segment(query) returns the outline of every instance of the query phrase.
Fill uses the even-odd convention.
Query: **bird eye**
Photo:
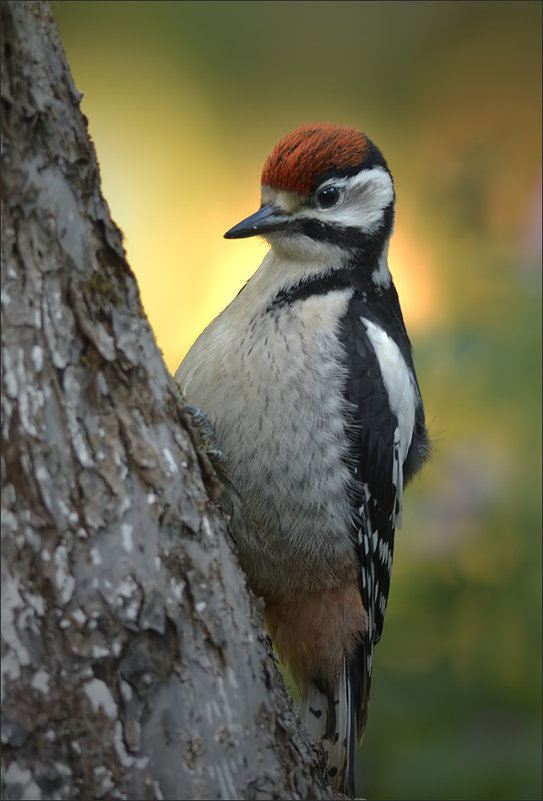
[[[340,190],[334,186],[327,186],[317,192],[314,199],[314,202],[317,207],[324,209],[328,209],[334,207],[339,202],[341,195]]]

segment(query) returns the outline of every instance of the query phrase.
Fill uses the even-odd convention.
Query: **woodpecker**
[[[273,641],[301,689],[306,726],[322,745],[327,778],[338,791],[354,794],[354,745],[365,729],[375,644],[381,637],[390,584],[395,526],[400,526],[403,488],[427,460],[429,445],[424,410],[399,301],[386,260],[394,223],[395,193],[392,176],[379,149],[357,129],[324,123],[301,126],[278,143],[263,167],[260,209],[224,234],[229,240],[261,235],[272,246],[258,269],[228,306],[199,336],[175,374],[194,418],[217,458],[226,488],[222,502],[229,515],[239,559],[254,592],[264,599],[266,620]]]

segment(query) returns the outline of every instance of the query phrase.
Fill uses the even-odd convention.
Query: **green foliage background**
[[[433,460],[406,495],[403,528],[398,534],[393,583],[383,639],[377,650],[369,724],[359,760],[359,794],[372,799],[537,799],[541,797],[541,304],[540,280],[541,148],[541,6],[540,2],[76,2],[53,2],[53,9],[96,144],[113,216],[126,231],[129,257],[137,263],[143,229],[153,252],[176,252],[185,291],[173,290],[174,272],[163,269],[162,258],[151,259],[152,278],[139,274],[143,300],[173,371],[182,354],[174,330],[186,328],[184,306],[198,306],[206,292],[205,264],[193,266],[192,255],[256,207],[260,165],[277,140],[301,123],[317,120],[357,125],[375,140],[388,158],[398,190],[398,235],[409,243],[412,265],[406,281],[415,298],[410,330],[434,445]],[[173,295],[177,305],[170,311],[166,301]],[[176,175],[171,184],[165,162]],[[416,267],[419,252],[426,269]],[[132,215],[142,219],[132,230]],[[162,292],[156,308],[153,292]]]

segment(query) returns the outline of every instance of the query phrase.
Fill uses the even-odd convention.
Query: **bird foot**
[[[191,425],[197,432],[197,440],[199,449],[204,451],[211,461],[217,464],[225,461],[224,455],[218,445],[214,428],[206,413],[201,409],[187,405],[183,407],[183,411],[189,415],[191,419]]]

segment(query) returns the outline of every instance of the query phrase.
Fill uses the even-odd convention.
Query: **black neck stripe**
[[[353,287],[353,272],[352,268],[342,268],[340,269],[331,271],[323,276],[310,276],[302,279],[295,284],[280,290],[267,307],[266,312],[273,311],[292,304],[297,301],[306,299],[315,295],[322,295],[334,291]]]

